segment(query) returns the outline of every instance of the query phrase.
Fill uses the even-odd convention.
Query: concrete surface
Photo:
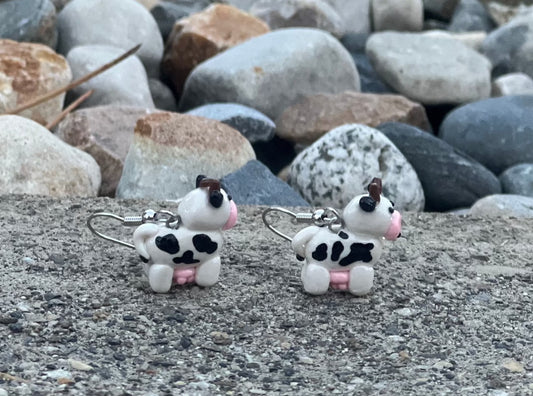
[[[304,294],[299,280],[299,265],[284,242],[262,226],[259,207],[241,208],[240,223],[227,234],[221,282],[208,290],[193,286],[174,289],[167,295],[154,295],[143,278],[139,261],[134,251],[94,238],[84,226],[89,213],[104,209],[120,214],[136,214],[148,207],[173,209],[171,204],[103,199],[54,199],[3,195],[0,199],[0,350],[0,395],[67,395],[271,395],[284,394],[313,395],[347,394],[354,395],[532,395],[533,387],[533,220],[475,218],[438,214],[405,214],[403,238],[389,245],[378,267],[374,293],[363,299],[339,292],[316,297]],[[101,230],[129,238],[133,231],[109,220]],[[297,229],[285,222],[282,228],[293,232]]]

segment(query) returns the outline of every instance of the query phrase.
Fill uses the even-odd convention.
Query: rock
[[[520,363],[514,359],[510,358],[507,358],[503,360],[502,365],[504,368],[511,372],[518,373],[524,373],[525,371],[524,366]]]
[[[378,127],[396,146],[414,168],[422,185],[426,202],[426,210],[433,211],[447,211],[463,207],[469,207],[479,199],[488,195],[500,193],[501,189],[499,179],[481,164],[454,148],[442,140],[413,126],[394,122],[382,124]]]
[[[3,148],[3,153],[0,157],[0,169],[2,169],[2,178],[0,178],[0,194],[36,194],[56,197],[77,196],[95,196],[98,191],[101,179],[99,167],[93,158],[88,154],[69,145],[62,141],[36,122],[19,116],[9,115],[0,116],[0,144]]]
[[[422,0],[404,0],[400,2],[396,0],[372,0],[372,16],[374,31],[394,30],[395,31],[418,31],[422,30],[423,24],[423,4]]]
[[[344,31],[347,33],[360,33],[367,34],[371,32],[370,11],[370,0],[326,0],[327,3],[333,7],[344,23]]]
[[[93,367],[81,361],[73,359],[68,359],[68,362],[71,368],[82,371],[89,371],[93,370]]]
[[[516,17],[525,15],[529,13],[533,10],[532,1],[530,0],[481,0],[485,5],[492,18],[497,23],[498,27],[506,24]]]
[[[193,188],[198,174],[204,174],[214,178],[219,178],[238,169],[255,157],[253,150],[248,141],[236,130],[220,122],[190,115],[164,112],[148,115],[138,120],[135,129],[133,141],[125,161],[123,173],[117,189],[117,197],[128,198],[175,199],[183,196]]]
[[[158,79],[152,78],[148,78],[148,84],[152,99],[156,108],[162,110],[177,112],[177,102],[171,89],[166,85]]]
[[[0,389],[0,396],[8,396],[8,392],[5,389],[1,388]]]
[[[58,13],[63,9],[65,5],[71,1],[72,0],[52,0],[53,5],[54,4],[56,11],[56,13]]]
[[[383,178],[384,195],[394,201],[397,209],[419,211],[424,208],[424,197],[421,184],[413,168],[401,153],[387,137],[377,130],[363,125],[349,124],[333,129],[298,155],[291,165],[288,182],[312,205],[342,208],[355,196],[364,192],[373,177]]]
[[[533,96],[504,96],[468,104],[458,108],[448,114],[441,126],[439,136],[453,146],[458,148],[478,161],[496,174],[499,174],[509,167],[521,163],[533,162]]]
[[[0,2],[0,37],[21,42],[31,42],[44,44],[52,48],[56,47],[57,43],[56,10],[53,3],[49,0],[5,0]]]
[[[73,0],[58,14],[57,23],[59,33],[58,52],[68,54],[71,49],[77,46],[94,44],[115,46],[123,52],[132,48],[137,44],[143,44],[136,54],[145,66],[147,74],[152,77],[158,77],[163,50],[163,42],[157,24],[148,10],[134,0]]]
[[[353,61],[349,54],[336,39],[327,33],[316,29],[299,28],[277,30],[249,40],[222,53],[198,65],[190,75],[186,83],[185,90],[180,102],[180,109],[184,111],[206,103],[227,102],[237,102],[256,109],[275,120],[283,110],[304,96],[316,93],[335,93],[347,90],[359,90],[359,77]]]
[[[530,16],[516,18],[507,24],[491,32],[484,41],[481,48],[482,53],[492,62],[494,76],[515,72],[521,72],[526,74],[533,78],[533,54],[530,49],[533,45],[533,18]]]
[[[490,62],[480,54],[456,40],[441,38],[432,38],[420,33],[406,33],[384,32],[371,35],[366,46],[367,54],[380,77],[390,85],[398,92],[411,99],[426,104],[463,103],[482,99],[488,97],[490,93]]]
[[[473,49],[479,52],[480,49],[483,42],[487,37],[487,33],[483,31],[469,32],[451,32],[444,30],[430,30],[422,32],[425,35],[434,38],[443,38],[452,39],[456,40]]]
[[[387,84],[382,81],[374,69],[365,53],[365,47],[368,36],[367,34],[359,33],[351,33],[341,37],[341,42],[345,48],[349,51],[356,65],[360,78],[361,92],[370,93],[392,93],[393,91]]]
[[[326,1],[320,0],[260,0],[255,2],[248,12],[265,21],[272,30],[289,27],[307,27],[320,29],[328,32],[337,37],[341,37],[344,33],[344,23],[337,12]]]
[[[187,114],[198,116],[220,121],[228,125],[237,130],[252,143],[261,141],[265,142],[271,140],[275,134],[276,126],[272,120],[260,112],[252,108],[235,103],[215,103],[198,107],[187,112]]]
[[[494,27],[494,25],[489,14],[484,6],[477,0],[460,0],[456,7],[448,29],[455,32],[481,31],[490,32]]]
[[[139,59],[135,56],[130,56],[112,68],[77,87],[68,92],[67,99],[69,103],[89,90],[94,88],[94,93],[78,107],[80,108],[104,105],[126,105],[153,108],[154,104],[151,95],[145,70]],[[72,70],[74,80],[79,78],[121,55],[123,51],[115,47],[99,45],[86,45],[76,47],[68,53],[67,59]]]
[[[71,70],[66,60],[45,45],[29,43],[20,43],[10,40],[0,40],[0,115],[7,110],[12,110],[18,106],[54,90],[67,85],[72,79]],[[61,94],[46,102],[24,111],[19,114],[44,125],[56,118],[62,110],[65,95]]]
[[[222,3],[225,3],[233,6],[242,10],[246,12],[250,11],[249,10],[255,2],[257,0],[223,0]]]
[[[231,6],[217,4],[209,7],[201,12],[176,22],[167,41],[161,67],[165,76],[172,81],[175,90],[179,96],[182,92],[186,80],[192,69],[202,62],[227,49],[252,38],[263,34],[269,31],[268,26],[260,20]]]
[[[300,195],[287,184],[274,175],[265,165],[256,160],[251,160],[244,166],[236,171],[223,177],[221,181],[227,188],[237,205],[258,205],[299,206],[310,206]]]
[[[381,95],[361,93],[348,91],[338,94],[319,94],[306,97],[300,102],[287,108],[276,121],[278,136],[297,143],[310,144],[332,129],[340,125],[356,123],[374,127],[388,121],[398,121],[417,126],[426,130],[431,130],[424,107],[399,95]]]
[[[177,4],[167,1],[161,1],[150,10],[150,11],[158,26],[164,42],[166,42],[168,37],[170,34],[176,21],[189,16],[192,12],[191,8],[185,5]]]
[[[533,79],[527,75],[523,73],[511,73],[500,76],[493,81],[492,86],[491,96],[493,97],[515,95],[533,95]]]
[[[439,19],[449,20],[452,16],[457,5],[460,0],[423,0],[424,6],[425,11],[431,16],[437,17]]]
[[[140,4],[148,10],[150,10],[158,4],[159,4],[159,0],[135,0],[136,2]]]
[[[521,218],[533,218],[533,198],[518,195],[504,194],[497,194],[485,197],[477,201],[470,209],[470,214],[476,216],[511,216]]]
[[[144,108],[111,105],[81,109],[67,115],[57,128],[56,135],[64,141],[73,146],[90,154],[100,166],[102,179],[99,195],[108,196],[113,196],[121,176],[125,159],[133,138],[133,132],[138,119],[152,112],[152,110]]]
[[[505,170],[500,176],[500,180],[502,185],[502,189],[504,193],[533,197],[533,163],[525,163],[513,166]]]

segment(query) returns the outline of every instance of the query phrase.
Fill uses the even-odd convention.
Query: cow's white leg
[[[219,255],[203,263],[196,268],[196,278],[195,280],[198,285],[206,287],[214,285],[218,280],[220,272],[221,266],[221,261]]]
[[[374,274],[374,270],[372,267],[364,265],[354,266],[350,271],[349,284],[349,290],[352,294],[356,295],[361,296],[365,295],[369,293],[373,285]]]
[[[173,276],[174,271],[172,265],[162,264],[152,264],[149,268],[147,274],[149,281],[152,290],[158,293],[167,293],[170,289],[172,284]]]
[[[328,270],[322,266],[311,262],[303,266],[302,270],[301,277],[305,291],[311,294],[316,295],[324,294],[328,291],[330,282],[330,275]]]

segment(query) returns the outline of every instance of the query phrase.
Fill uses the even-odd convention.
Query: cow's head
[[[343,214],[343,218],[347,229],[355,233],[360,233],[384,237],[390,240],[394,240],[400,236],[401,230],[401,216],[399,212],[394,209],[394,203],[382,195],[382,183],[380,178],[374,178],[368,186],[368,194],[363,194],[352,199],[345,208]]]
[[[234,226],[237,220],[237,208],[231,197],[223,188],[219,180],[208,178],[202,175],[198,175],[196,182],[196,189],[187,194],[180,202],[177,213],[180,217],[183,225],[190,229],[197,230],[207,230],[228,229]]]

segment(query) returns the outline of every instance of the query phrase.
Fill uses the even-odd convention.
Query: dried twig
[[[29,108],[44,102],[71,89],[80,85],[107,70],[133,54],[142,46],[139,44],[134,47],[112,61],[105,64],[96,70],[65,86],[56,90],[43,95],[27,103],[23,104],[12,110],[7,111],[3,114],[17,114]]]
[[[90,90],[84,94],[77,99],[73,102],[67,107],[53,120],[46,125],[46,129],[50,130],[54,127],[69,113],[77,107],[91,95],[94,91],[95,90]]]

